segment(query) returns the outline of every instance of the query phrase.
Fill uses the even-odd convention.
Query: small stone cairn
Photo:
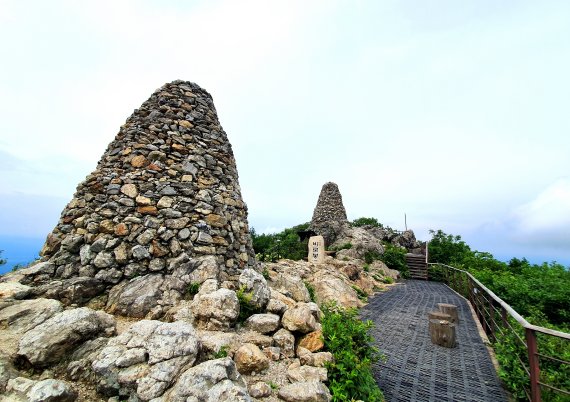
[[[125,293],[124,283],[133,278],[144,277],[132,291],[133,295],[143,288],[154,288],[157,293],[151,302],[171,306],[182,296],[185,287],[192,282],[202,282],[207,279],[236,282],[241,270],[254,265],[254,255],[248,230],[246,205],[242,200],[235,160],[230,143],[218,119],[211,95],[193,82],[175,81],[161,87],[129,117],[103,155],[96,168],[78,187],[73,198],[65,208],[55,229],[49,234],[41,252],[43,263],[38,264],[29,284],[37,286],[36,293],[61,300],[67,304],[82,304],[96,296],[111,291],[111,295]],[[133,315],[144,316],[152,303],[148,303]]]
[[[342,197],[337,184],[331,182],[327,182],[322,187],[313,215],[310,226],[311,229],[323,237],[325,241],[325,245],[331,245],[335,240],[337,236],[348,222],[345,208],[342,201]]]

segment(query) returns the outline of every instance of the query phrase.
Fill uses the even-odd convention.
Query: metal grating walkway
[[[506,402],[507,398],[498,378],[487,349],[480,336],[467,302],[442,283],[417,280],[409,280],[369,299],[369,303],[361,312],[361,318],[373,320],[376,325],[370,332],[376,340],[376,344],[387,359],[383,362],[378,362],[374,367],[374,375],[388,402],[407,402],[411,401],[424,402],[433,401]],[[431,344],[428,328],[428,312],[437,309],[437,303],[448,303],[457,305],[460,321],[456,329],[457,346],[451,349]]]

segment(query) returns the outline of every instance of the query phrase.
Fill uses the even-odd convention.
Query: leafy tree
[[[309,226],[309,223],[305,223],[284,230],[275,234],[265,234],[257,235],[253,227],[250,231],[254,250],[259,259],[263,261],[276,261],[283,258],[295,260],[305,259],[308,254],[308,241],[301,242],[297,232],[306,230]]]
[[[461,240],[461,236],[456,236],[444,233],[442,230],[430,230],[429,232],[432,236],[429,245],[429,256],[430,262],[435,262],[450,265],[462,265],[464,258],[471,255],[471,249],[465,242]]]
[[[1,255],[2,257],[3,250],[0,250],[0,266],[3,265],[5,265],[7,262],[7,260],[2,258]]]
[[[359,227],[367,225],[370,226],[378,227],[382,228],[383,226],[376,218],[368,217],[362,217],[356,219],[352,221],[352,226]]]

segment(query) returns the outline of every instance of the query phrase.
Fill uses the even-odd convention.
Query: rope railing
[[[431,267],[440,267],[439,279],[445,283],[454,290],[469,300],[484,331],[495,346],[511,335],[518,347],[525,351],[523,356],[517,355],[518,361],[528,377],[528,383],[524,390],[528,399],[532,402],[539,402],[543,400],[570,400],[570,379],[562,380],[564,387],[547,381],[541,374],[541,368],[545,369],[547,363],[562,365],[570,367],[570,361],[566,361],[566,357],[552,356],[543,351],[539,352],[539,341],[544,337],[554,337],[565,345],[559,349],[569,351],[570,334],[563,332],[530,324],[509,305],[490,290],[468,272],[448,265],[436,263],[427,263]],[[430,280],[437,280],[431,275]],[[518,324],[519,328],[515,328]]]

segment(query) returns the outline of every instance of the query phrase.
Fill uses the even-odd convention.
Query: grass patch
[[[304,281],[305,287],[306,287],[310,297],[311,302],[316,302],[316,298],[315,289],[313,285],[307,281]]]
[[[352,285],[352,288],[356,291],[358,298],[362,301],[366,302],[368,297],[368,294],[356,285]]]

